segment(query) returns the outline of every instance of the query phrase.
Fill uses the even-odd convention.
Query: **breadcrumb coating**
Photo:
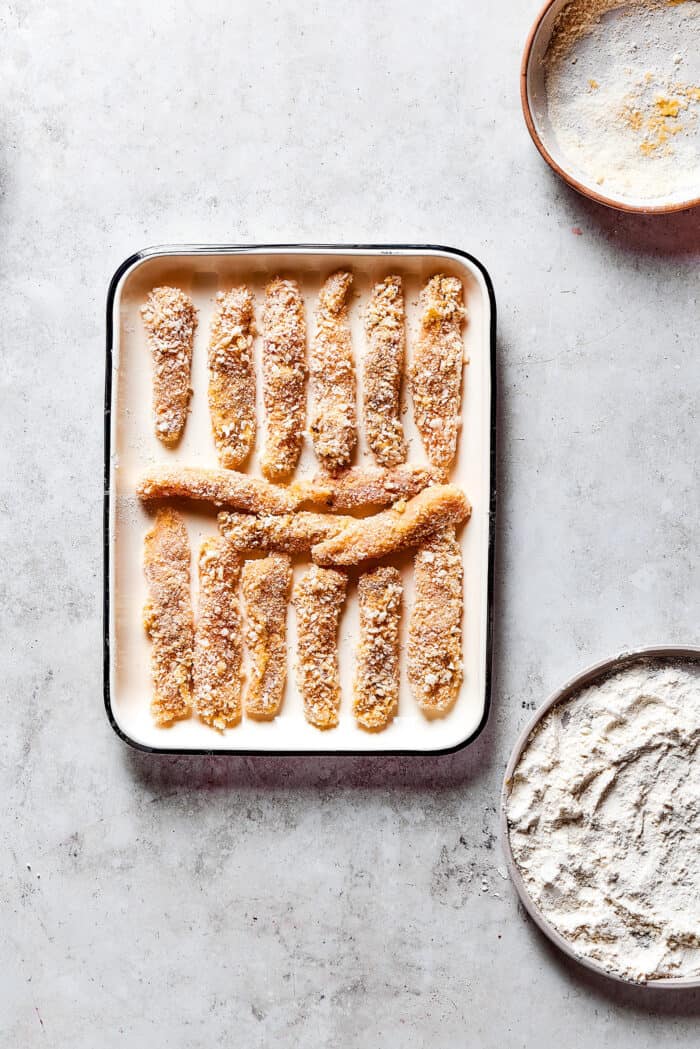
[[[315,452],[322,466],[330,473],[336,472],[349,464],[357,439],[356,396],[356,378],[348,315],[347,296],[353,279],[351,272],[339,271],[330,276],[321,288],[316,314],[317,327],[311,346],[309,361],[313,407],[310,427]]]
[[[246,562],[243,569],[242,586],[246,617],[246,640],[252,664],[251,677],[245,697],[245,711],[247,716],[259,720],[270,720],[278,714],[283,698],[287,674],[286,651],[286,619],[292,576],[291,559],[283,554],[273,554],[265,558]]]
[[[360,636],[354,685],[353,711],[359,726],[370,731],[380,731],[390,723],[398,709],[400,676],[399,661],[400,650],[399,629],[401,604],[403,588],[399,571],[391,567],[379,567],[360,576],[358,587],[360,614]]]
[[[351,565],[392,554],[404,548],[418,544],[437,531],[451,524],[456,525],[467,519],[472,511],[464,492],[455,485],[433,485],[407,502],[402,500],[390,509],[364,519],[356,519],[337,535],[312,547],[312,559],[319,565]]]
[[[249,513],[289,513],[307,497],[305,490],[291,486],[287,488],[272,485],[266,481],[230,470],[179,467],[173,468],[156,468],[142,477],[137,487],[137,494],[144,501],[171,497],[211,502],[218,506],[227,506]]]
[[[162,726],[190,715],[192,700],[193,620],[190,590],[190,548],[184,517],[172,509],[165,508],[158,511],[153,528],[146,534],[144,549],[144,569],[148,590],[148,599],[143,612],[143,624],[151,642],[151,671],[153,686],[151,710],[155,723]]]
[[[263,392],[266,426],[265,446],[261,462],[262,473],[270,480],[277,481],[287,478],[296,468],[301,454],[306,411],[306,327],[303,301],[297,281],[276,278],[267,287],[262,316],[263,337],[262,350]]]
[[[409,372],[409,380],[414,408],[414,417],[430,462],[446,477],[455,458],[461,418],[461,393],[464,352],[462,329],[466,316],[463,300],[463,286],[458,278],[438,274],[430,279],[421,293],[420,300],[421,311],[420,330]]]
[[[293,514],[259,516],[223,512],[218,515],[219,528],[222,534],[237,551],[276,550],[292,554],[307,553],[313,545],[338,534],[352,522],[354,518],[301,511]]]
[[[191,366],[194,337],[197,324],[197,312],[191,299],[178,288],[163,286],[152,289],[141,309],[141,313],[153,362],[153,405],[155,432],[158,439],[166,445],[175,445],[180,438],[186,422],[191,392]]]
[[[247,460],[255,441],[256,423],[256,398],[253,356],[253,297],[248,287],[242,286],[217,295],[217,306],[211,326],[209,349],[209,406],[213,432],[220,463],[226,468],[237,469]]]
[[[338,665],[337,638],[339,621],[346,594],[347,578],[343,573],[311,566],[294,587],[293,600],[296,612],[298,645],[297,662],[297,676],[299,689],[303,699],[305,717],[309,723],[322,730],[333,728],[338,725],[341,694]]]
[[[410,498],[437,481],[438,477],[432,469],[419,466],[402,465],[390,469],[355,467],[343,471],[334,477],[322,474],[317,475],[308,485],[304,500],[324,505],[331,510],[345,510],[358,509],[368,506],[385,506],[403,498]]]
[[[409,623],[408,658],[408,676],[413,694],[420,708],[429,718],[442,716],[451,710],[458,696],[463,677],[462,658],[463,570],[461,550],[452,528],[433,535],[416,553],[414,564],[415,599]]]
[[[389,276],[373,288],[367,309],[365,327],[368,346],[364,357],[363,380],[364,419],[368,443],[378,464],[385,466],[394,466],[406,460],[407,449],[400,417],[400,394],[405,352],[405,315],[401,277]]]
[[[199,560],[199,596],[195,637],[193,676],[194,711],[202,721],[221,731],[238,723],[241,719],[242,667],[242,623],[236,588],[241,570],[241,560],[225,541],[219,537],[211,537],[202,544]]]

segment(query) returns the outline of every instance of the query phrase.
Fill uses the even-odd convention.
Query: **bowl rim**
[[[532,732],[551,709],[558,703],[570,698],[588,685],[636,662],[647,660],[675,659],[681,662],[700,661],[700,646],[655,645],[622,651],[616,655],[590,665],[560,686],[538,707],[519,734],[513,747],[505,770],[500,797],[500,828],[501,846],[511,881],[524,908],[541,931],[567,956],[590,971],[627,986],[642,987],[657,991],[700,988],[700,977],[676,977],[653,980],[635,980],[610,971],[598,963],[576,953],[569,942],[550,924],[529,894],[512,852],[508,829],[507,806],[513,773]]]
[[[529,98],[528,89],[533,48],[543,21],[552,8],[560,4],[562,8],[567,4],[576,0],[546,0],[530,30],[525,44],[521,63],[520,84],[521,105],[525,122],[529,133],[539,153],[552,170],[568,185],[582,195],[611,209],[633,214],[652,215],[661,215],[681,212],[700,206],[700,196],[681,201],[666,204],[646,205],[631,204],[598,192],[580,181],[556,161],[547,149],[537,129]]]

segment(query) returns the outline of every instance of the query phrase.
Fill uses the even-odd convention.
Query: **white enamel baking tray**
[[[126,260],[114,275],[108,294],[105,402],[105,494],[104,697],[108,717],[118,736],[141,750],[174,753],[280,754],[445,753],[466,745],[480,733],[489,713],[493,572],[495,384],[495,303],[489,275],[478,261],[459,250],[428,246],[282,246],[204,246],[161,247],[144,250]],[[413,701],[403,665],[398,717],[383,733],[369,734],[356,726],[351,709],[358,612],[352,574],[339,634],[339,658],[343,696],[339,727],[323,733],[306,723],[295,679],[296,634],[293,608],[288,617],[288,681],[281,713],[271,724],[247,720],[221,734],[193,718],[163,729],[153,725],[150,715],[149,645],[141,622],[146,593],[142,569],[143,540],[152,518],[134,495],[140,473],[156,464],[217,466],[207,407],[207,337],[217,291],[245,281],[254,292],[258,312],[265,283],[277,273],[298,279],[305,299],[310,338],[313,332],[315,302],[322,280],[340,266],[353,270],[355,297],[350,310],[356,360],[363,353],[363,311],[373,282],[393,272],[404,278],[409,356],[416,325],[417,294],[426,279],[440,270],[462,278],[470,317],[465,332],[465,348],[471,364],[465,369],[462,431],[453,480],[464,487],[473,505],[473,517],[461,534],[465,566],[464,683],[454,710],[444,719],[427,721]],[[151,287],[173,282],[191,295],[200,313],[192,365],[193,398],[184,435],[176,450],[165,449],[152,433],[150,362],[138,309]],[[216,533],[216,509],[183,502],[191,542],[193,598],[196,602],[196,557],[202,538]],[[426,462],[420,438],[415,430],[409,400],[404,389],[404,422],[411,462]],[[405,583],[402,628],[405,637],[412,596],[411,555],[396,558]],[[308,440],[295,479],[312,475],[318,469]],[[258,446],[248,468],[258,477],[263,411],[258,399]],[[372,464],[361,434],[355,464]],[[300,558],[293,569],[297,577],[306,563]]]
[[[542,720],[556,704],[567,701],[588,687],[635,663],[646,661],[668,660],[683,663],[700,660],[700,647],[667,645],[640,648],[622,653],[588,667],[554,692],[534,713],[521,732],[513,748],[505,773],[501,796],[500,813],[501,842],[511,880],[525,909],[538,927],[562,952],[587,969],[620,983],[657,990],[671,990],[700,988],[700,978],[672,978],[644,981],[632,980],[610,971],[593,960],[576,953],[569,942],[549,923],[529,893],[513,854],[510,842],[507,808],[513,775],[528,741]]]

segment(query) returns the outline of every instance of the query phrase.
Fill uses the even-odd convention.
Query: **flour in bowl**
[[[544,61],[549,126],[560,150],[582,179],[598,186],[602,194],[645,200],[679,197],[690,200],[700,193],[700,1],[692,0],[570,0],[557,19]]]
[[[639,661],[555,705],[533,732],[512,775],[506,810],[511,851],[530,897],[545,918],[578,955],[623,978],[640,981],[700,977],[700,665]]]

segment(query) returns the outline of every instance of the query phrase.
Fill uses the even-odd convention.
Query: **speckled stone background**
[[[663,219],[621,217],[580,200],[549,173],[527,138],[517,101],[520,52],[538,0],[338,3],[240,2],[125,4],[34,0],[4,6],[2,25],[0,128],[0,534],[2,651],[0,1041],[2,1049],[245,1046],[433,1047],[687,1047],[697,1040],[700,994],[662,994],[617,988],[580,970],[547,945],[516,904],[498,844],[497,797],[508,752],[531,707],[586,663],[627,646],[658,641],[697,642],[698,563],[693,535],[698,519],[698,213]],[[480,256],[492,272],[500,308],[497,626],[492,719],[477,744],[443,760],[177,760],[133,754],[111,733],[102,708],[101,597],[102,408],[105,292],[113,270],[133,249],[166,242],[306,241],[429,241],[462,247]]]

